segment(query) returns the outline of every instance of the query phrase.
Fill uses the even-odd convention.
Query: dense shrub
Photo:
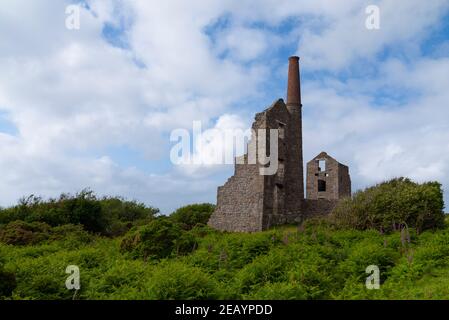
[[[153,269],[146,267],[141,261],[133,260],[116,259],[113,263],[109,264],[107,270],[99,277],[97,281],[93,281],[86,292],[82,294],[91,299],[122,299],[126,296],[126,299],[148,299],[145,287],[145,278],[146,280]]]
[[[8,272],[4,270],[2,264],[0,264],[0,299],[2,299],[7,298],[11,296],[13,291],[16,287],[16,279],[14,273]]]
[[[66,194],[62,194],[59,199],[51,199],[47,201],[43,201],[40,197],[31,196],[20,200],[17,206],[0,211],[0,223],[6,223],[17,220],[29,222],[44,222],[51,226],[55,226],[67,224],[83,224],[86,230],[94,232],[100,232],[105,229],[106,221],[100,205],[95,196],[91,191],[84,190],[75,196],[71,196]]]
[[[98,199],[91,190],[84,190],[74,196],[67,194],[63,194],[57,199],[50,199],[45,201],[41,198],[33,195],[26,198],[22,198],[17,206],[5,209],[0,209],[0,225],[9,223],[18,220],[29,222],[44,222],[51,226],[57,226],[69,224],[83,225],[85,230],[91,232],[111,236],[118,236],[124,234],[134,225],[140,225],[148,223],[158,214],[159,210],[134,201],[127,201],[121,198],[114,197]]]
[[[179,262],[164,262],[156,267],[147,283],[147,294],[148,299],[167,300],[169,299],[182,300],[217,299],[221,297],[219,284],[214,279],[199,268],[186,265]]]
[[[147,225],[140,227],[130,231],[121,242],[121,250],[124,252],[130,252],[133,257],[140,257],[158,259],[167,257],[172,254],[176,247],[176,242],[180,237],[182,235],[181,230],[178,225],[173,223],[171,220],[165,217],[161,217],[151,222]]]
[[[67,224],[69,225],[64,225],[51,228],[50,231],[49,241],[56,241],[63,242],[68,249],[73,248],[77,248],[89,243],[93,240],[93,236],[84,230],[83,225],[77,225]]]
[[[267,255],[261,256],[255,259],[249,264],[243,267],[235,276],[234,287],[243,294],[247,294],[258,289],[266,283],[287,281],[288,277],[287,271],[290,267],[292,263],[292,257],[285,254],[284,250],[274,249]]]
[[[192,252],[197,248],[198,244],[197,239],[193,233],[191,232],[182,232],[179,236],[175,241],[174,244],[177,256],[178,255],[183,255],[188,254]]]
[[[398,178],[377,185],[355,193],[353,197],[341,201],[332,214],[330,218],[337,226],[349,227],[363,230],[372,228],[384,231],[396,230],[405,226],[416,228],[420,232],[427,229],[439,228],[444,226],[444,214],[443,210],[444,206],[441,184],[437,182],[429,182],[421,184],[417,184],[406,178]]]
[[[204,227],[200,229],[204,232],[208,230],[208,234],[204,234],[197,229],[193,229],[190,232],[195,234],[198,242],[198,249],[186,258],[193,264],[211,272],[219,271],[222,276],[226,276],[227,274],[248,264],[259,256],[267,254],[272,248],[282,243],[280,240],[281,236],[275,231],[271,231],[248,234],[244,233],[233,233],[225,234]]]
[[[44,242],[59,241],[69,244],[65,247],[76,247],[89,242],[92,240],[92,236],[84,230],[82,225],[64,225],[51,228],[48,224],[40,222],[27,222],[18,220],[9,223],[0,228],[0,242],[12,245],[33,245]]]
[[[362,241],[353,245],[349,254],[348,258],[339,265],[339,269],[346,277],[352,276],[360,280],[366,278],[365,270],[370,265],[375,265],[379,267],[382,275],[386,276],[391,268],[399,258],[400,253],[390,248],[385,248],[380,242],[376,243],[369,239],[366,241]]]
[[[189,230],[199,224],[206,225],[210,217],[214,210],[215,206],[211,204],[205,203],[203,204],[194,204],[185,206],[178,209],[170,215],[170,218],[176,223],[180,224],[184,229]]]
[[[35,244],[48,239],[50,235],[49,233],[50,227],[48,224],[40,222],[32,222],[30,223],[22,221],[13,221],[3,226],[0,230],[0,241],[6,244],[17,245],[30,245]]]
[[[125,234],[131,227],[139,225],[144,225],[152,221],[159,212],[159,209],[153,207],[149,207],[142,203],[134,201],[128,201],[122,198],[114,197],[104,198],[99,201],[104,215],[108,219],[108,224],[104,233],[109,236],[119,236]]]

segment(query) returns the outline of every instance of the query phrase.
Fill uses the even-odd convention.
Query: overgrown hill
[[[298,226],[285,226],[262,232],[249,234],[225,233],[210,229],[205,224],[214,207],[209,204],[192,205],[181,208],[168,217],[158,215],[157,209],[118,198],[96,198],[92,193],[84,192],[74,196],[66,196],[48,202],[41,199],[22,201],[17,207],[0,210],[0,296],[5,299],[344,299],[449,299],[449,225],[444,221],[441,185],[434,183],[418,185],[406,179],[395,179],[356,194],[353,199],[344,202],[329,219],[309,220]],[[80,291],[67,290],[65,283],[68,276],[65,272],[68,265],[79,266],[81,285]],[[367,267],[374,265],[380,269],[380,289],[366,289]],[[64,220],[53,219],[54,212],[63,213]],[[97,220],[89,216],[88,212],[96,212]]]
[[[65,272],[67,265],[78,265],[81,273],[81,289],[76,295],[76,299],[207,299],[232,298],[241,299],[447,299],[449,295],[449,228],[444,228],[435,232],[427,231],[419,235],[412,229],[407,237],[399,231],[384,236],[376,231],[336,230],[324,223],[310,224],[300,228],[291,226],[254,234],[226,234],[202,228],[196,230],[198,242],[197,248],[189,254],[175,254],[161,260],[146,260],[121,251],[122,238],[95,237],[88,242],[72,234],[67,238],[31,246],[17,246],[0,244],[0,252],[4,278],[9,274],[14,274],[17,284],[11,297],[15,299],[72,299],[75,293],[66,289],[65,281],[68,276]],[[379,290],[369,290],[365,287],[366,269],[368,265],[377,265],[380,269],[381,286]]]

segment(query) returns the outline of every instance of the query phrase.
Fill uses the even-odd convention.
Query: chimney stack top
[[[288,80],[287,87],[287,106],[296,106],[300,107],[301,105],[300,83],[299,68],[299,56],[290,56],[289,59]]]

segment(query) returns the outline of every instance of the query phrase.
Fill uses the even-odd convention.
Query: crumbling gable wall
[[[258,134],[258,129],[265,129],[266,149],[266,156],[269,156],[270,144],[270,128],[278,131],[278,167],[276,173],[272,175],[262,175],[259,169],[265,166],[258,164],[248,164],[248,153],[243,156],[244,164],[240,164],[236,161],[234,175],[222,186],[217,189],[217,207],[210,220],[209,225],[220,230],[235,231],[259,231],[264,230],[274,225],[288,222],[289,219],[285,217],[286,193],[287,187],[285,181],[287,167],[286,162],[288,161],[287,148],[289,144],[288,135],[291,120],[289,112],[283,100],[279,99],[263,112],[256,114],[255,121],[252,126],[253,134],[251,138],[251,142],[258,141],[254,133]],[[259,159],[259,148],[256,148],[256,159]]]
[[[214,228],[225,231],[249,232],[262,230],[262,223],[264,208],[264,176],[259,174],[260,164],[248,164],[248,152],[240,158],[236,158],[235,165],[234,175],[230,177],[223,186],[218,187],[217,194],[217,205],[214,212],[209,220],[208,225]],[[252,126],[253,132],[257,132],[257,129],[266,127],[266,118],[264,113],[260,113],[255,116],[255,121]],[[251,139],[252,142],[257,141],[257,137],[252,134]]]
[[[285,223],[289,220],[286,216],[287,209],[291,207],[291,200],[289,197],[291,189],[288,179],[292,167],[289,147],[294,143],[289,133],[292,125],[292,121],[291,116],[283,100],[281,98],[265,111],[266,123],[266,128],[278,130],[278,138],[277,142],[278,146],[278,167],[275,175],[264,175],[264,182],[265,187],[264,198],[263,230],[275,225]],[[270,135],[267,131],[267,150],[269,150],[270,140]]]
[[[345,165],[341,164],[339,164],[339,199],[346,197],[351,197],[352,190],[351,189],[351,181],[349,171],[349,167]]]
[[[340,163],[326,153],[322,152],[312,160],[307,163],[307,179],[306,190],[307,194],[306,198],[312,200],[322,199],[329,200],[338,200],[344,197],[349,197],[351,194],[351,185],[348,167]]]
[[[329,214],[335,207],[340,199],[351,196],[351,184],[348,167],[340,163],[335,159],[322,151],[319,155],[307,163],[306,192],[306,199],[303,206],[304,218],[323,216]]]
[[[235,167],[235,174],[222,186],[218,188],[217,195],[217,206],[212,216],[209,221],[210,226],[220,230],[227,231],[249,232],[262,230],[263,198],[263,176],[258,175],[259,165],[243,165],[237,164]]]

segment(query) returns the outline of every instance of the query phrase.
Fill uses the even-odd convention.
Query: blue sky
[[[177,128],[191,129],[193,121],[200,120],[204,129],[249,128],[255,114],[285,95],[287,59],[290,55],[300,55],[301,61],[305,162],[323,150],[349,166],[354,190],[397,176],[408,176],[417,181],[437,180],[444,184],[445,200],[449,198],[449,0],[373,1],[354,0],[338,1],[263,0],[230,2],[214,0],[207,1],[152,1],[86,0],[80,6],[80,30],[68,30],[65,26],[66,6],[77,1],[36,0],[31,3],[19,0],[6,0],[0,9],[0,154],[0,206],[12,205],[22,196],[33,193],[48,197],[89,187],[101,195],[120,195],[159,207],[166,213],[185,204],[204,201],[215,202],[216,190],[233,172],[233,166],[174,166],[170,161],[170,133]],[[380,30],[368,30],[365,26],[366,6],[376,4],[380,11]]]

